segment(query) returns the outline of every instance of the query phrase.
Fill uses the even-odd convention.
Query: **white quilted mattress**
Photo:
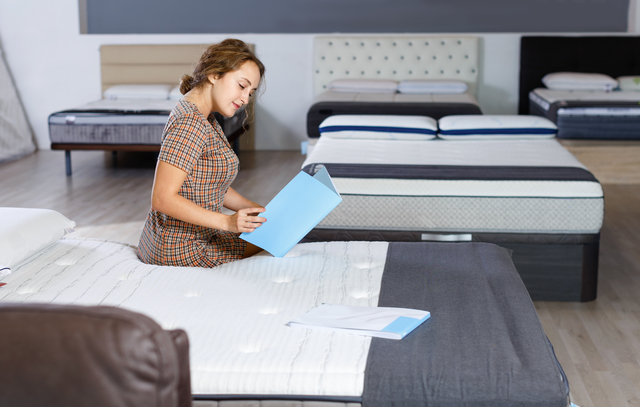
[[[317,226],[326,229],[348,229],[438,231],[507,233],[598,233],[602,225],[604,212],[603,186],[593,181],[509,180],[435,180],[417,179],[332,177],[333,181],[344,201]],[[473,140],[465,141],[431,140],[427,141],[330,139],[321,137],[301,167],[316,163],[426,165],[485,166],[575,167],[585,169],[584,165],[554,139],[534,140]]]
[[[28,259],[2,280],[8,284],[0,290],[0,301],[119,306],[148,315],[167,329],[180,328],[187,330],[190,341],[192,392],[197,395],[223,394],[361,396],[370,338],[322,331],[290,328],[284,324],[322,302],[376,307],[388,244],[383,242],[340,242],[299,244],[283,258],[275,258],[266,253],[211,269],[151,266],[143,263],[137,258],[135,247],[114,242],[75,238],[65,238]]]

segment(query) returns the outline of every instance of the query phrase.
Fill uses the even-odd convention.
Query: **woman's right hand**
[[[261,226],[268,219],[261,217],[255,215],[265,211],[265,208],[259,207],[254,208],[247,208],[239,210],[234,214],[229,216],[229,221],[227,230],[235,233],[252,232],[257,228]]]

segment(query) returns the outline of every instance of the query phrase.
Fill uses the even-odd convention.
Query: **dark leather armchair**
[[[165,331],[153,320],[141,314],[114,307],[0,303],[0,407],[43,406],[53,407],[152,406],[192,406],[191,397],[189,361],[189,345],[187,335],[183,330]]]

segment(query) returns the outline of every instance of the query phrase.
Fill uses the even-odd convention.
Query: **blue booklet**
[[[327,170],[323,167],[313,177],[302,171],[282,189],[266,207],[266,211],[259,215],[268,220],[252,232],[240,234],[240,238],[267,251],[276,257],[282,257],[341,202],[342,198],[335,188]]]

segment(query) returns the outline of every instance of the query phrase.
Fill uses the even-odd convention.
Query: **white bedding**
[[[118,306],[146,314],[166,328],[184,328],[189,335],[191,346],[192,390],[194,394],[231,394],[361,396],[370,338],[353,335],[289,328],[284,324],[323,302],[352,305],[376,306],[388,243],[379,242],[343,242],[299,244],[283,258],[274,258],[266,253],[211,269],[170,267],[161,267],[143,264],[137,257],[133,246],[106,241],[75,238],[66,238],[34,255],[13,269],[13,273],[2,280],[8,284],[0,289],[0,301],[25,302],[46,302],[68,304]]]

